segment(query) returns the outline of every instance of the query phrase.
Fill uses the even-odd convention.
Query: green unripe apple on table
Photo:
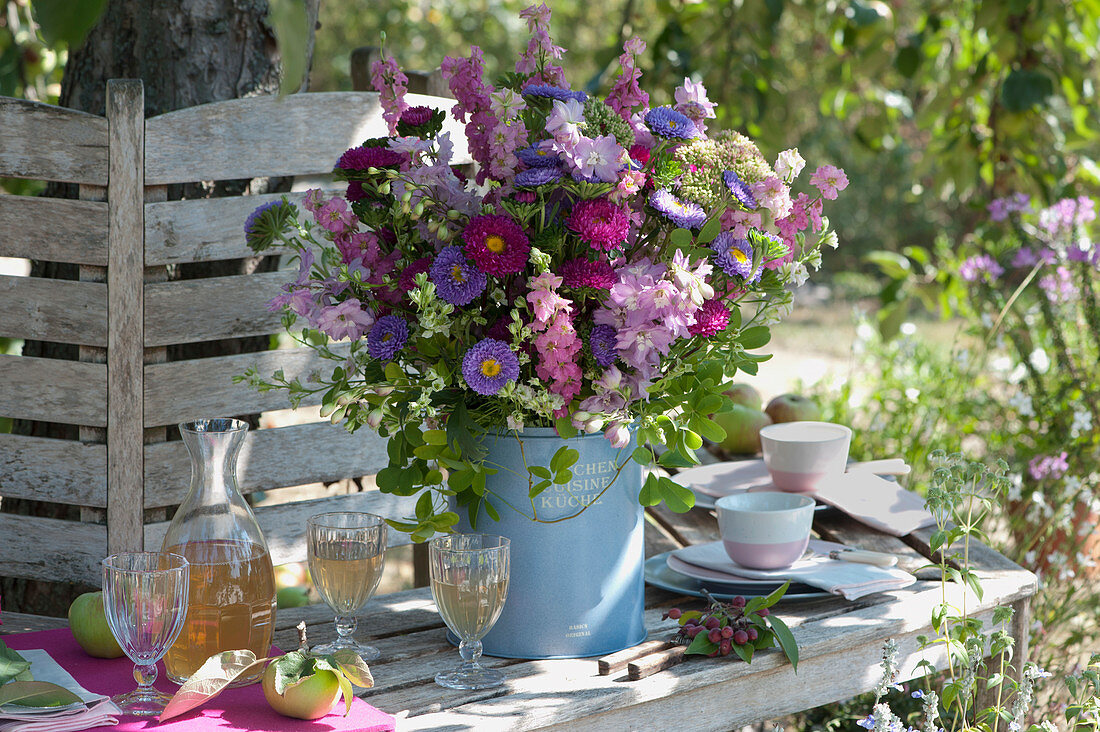
[[[262,679],[262,688],[266,699],[273,710],[284,716],[307,720],[314,720],[331,713],[341,700],[341,688],[336,673],[323,669],[315,669],[313,673],[286,687],[281,695],[276,690],[276,662],[268,664]]]
[[[761,448],[759,432],[762,427],[772,423],[768,415],[758,409],[753,409],[740,404],[734,404],[730,411],[716,413],[713,418],[714,422],[726,432],[726,437],[720,444],[723,449],[733,454],[752,455],[759,453]]]
[[[103,658],[120,658],[124,654],[107,623],[104,611],[102,591],[84,593],[74,600],[68,611],[69,626],[75,639],[85,652],[94,657]]]
[[[820,409],[814,401],[802,395],[788,393],[780,395],[772,399],[764,410],[774,423],[782,423],[800,421],[818,421],[822,418]]]

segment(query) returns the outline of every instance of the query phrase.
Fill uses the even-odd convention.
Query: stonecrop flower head
[[[518,359],[509,346],[502,341],[491,338],[487,338],[480,341],[470,348],[463,357],[462,368],[463,376],[470,388],[479,394],[486,396],[496,395],[508,382],[515,381],[519,376],[519,364]]]
[[[589,199],[580,202],[575,205],[567,220],[567,226],[578,235],[580,239],[597,250],[606,251],[622,248],[629,232],[630,222],[626,212],[606,199]]]
[[[372,327],[367,338],[368,353],[373,358],[384,361],[391,361],[407,342],[409,333],[406,321],[397,315],[387,315],[378,319]]]
[[[434,283],[439,297],[452,305],[463,306],[471,302],[484,291],[487,283],[486,274],[471,263],[463,254],[462,249],[457,246],[447,246],[439,253],[429,269],[430,280]]]
[[[481,271],[498,277],[517,273],[525,267],[530,249],[529,240],[522,228],[511,217],[500,215],[484,215],[471,218],[462,234],[465,244],[463,251],[477,266]]]
[[[657,107],[649,111],[645,116],[645,123],[652,133],[666,139],[690,140],[699,136],[699,131],[695,123],[686,115],[670,107]]]
[[[660,214],[677,226],[686,229],[699,228],[706,222],[707,216],[702,207],[695,203],[682,201],[677,198],[666,189],[659,189],[651,194],[648,200],[649,204]]]

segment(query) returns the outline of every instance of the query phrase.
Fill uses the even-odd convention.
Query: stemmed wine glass
[[[384,519],[376,515],[358,512],[333,512],[314,515],[307,520],[308,560],[311,577],[321,597],[336,615],[335,624],[338,638],[333,642],[316,646],[312,649],[315,653],[330,654],[343,649],[353,650],[364,660],[375,660],[380,654],[377,648],[357,642],[353,637],[357,624],[355,614],[361,610],[375,591],[383,572],[387,533]]]
[[[123,714],[142,716],[159,715],[172,696],[152,687],[157,677],[157,663],[180,634],[186,616],[189,585],[189,563],[179,554],[152,552],[117,553],[103,560],[103,586],[105,615],[109,627],[122,649],[135,665],[134,676],[139,685],[135,690],[112,698]]]
[[[501,536],[481,534],[453,534],[433,538],[429,543],[430,581],[433,598],[446,625],[460,640],[459,651],[463,661],[454,671],[437,673],[434,681],[441,686],[457,689],[482,689],[495,687],[503,683],[503,675],[499,670],[481,667],[477,661],[482,653],[481,640],[496,622],[503,608],[508,591],[510,556],[510,540]]]

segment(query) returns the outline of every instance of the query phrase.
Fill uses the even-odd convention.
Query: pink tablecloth
[[[346,717],[340,716],[344,706],[340,703],[336,712],[315,721],[305,721],[288,718],[275,713],[266,702],[259,683],[246,687],[226,689],[215,699],[192,711],[161,724],[154,720],[138,720],[126,717],[114,730],[125,731],[154,729],[169,732],[245,731],[294,732],[313,730],[328,732],[387,732],[395,729],[394,718],[357,698],[353,701],[351,713]],[[127,658],[105,660],[90,657],[78,646],[67,628],[4,636],[4,643],[16,650],[43,648],[87,690],[111,696],[131,690],[136,686],[132,675],[133,663]],[[161,663],[156,687],[170,694],[174,693],[178,687],[167,679]]]

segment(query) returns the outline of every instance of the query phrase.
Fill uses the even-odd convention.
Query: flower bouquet
[[[558,62],[564,52],[548,36],[550,10],[544,5],[522,11],[533,37],[513,71],[491,84],[484,79],[482,50],[443,61],[442,72],[456,101],[450,111],[406,104],[406,76],[385,56],[372,69],[391,136],[367,140],[342,154],[333,172],[348,185],[342,197],[311,190],[303,202],[309,218],[285,200],[256,209],[245,226],[247,240],[258,253],[274,245],[290,246],[300,259],[298,275],[271,304],[301,341],[334,362],[332,370],[300,380],[251,372],[244,377],[259,389],[285,388],[294,404],[308,394],[322,393],[322,414],[354,431],[365,424],[388,438],[389,466],[376,476],[381,491],[419,497],[414,515],[392,524],[420,541],[453,527],[462,508],[474,523],[481,510],[495,519],[506,505],[534,521],[544,521],[535,498],[546,489],[571,485],[577,450],[563,445],[547,462],[520,469],[524,500],[505,499],[485,483],[500,468],[487,459],[485,436],[507,435],[521,441],[528,427],[554,428],[561,437],[600,433],[630,461],[674,469],[698,463],[694,451],[725,436],[710,416],[729,407],[723,393],[736,371],[756,374],[771,326],[790,311],[794,288],[820,265],[822,248],[838,245],[821,206],[848,185],[843,171],[825,164],[809,177],[811,194],[791,190],[805,163],[795,148],[781,153],[773,166],[742,133],[707,130],[716,110],[702,84],[686,79],[667,105],[653,104],[638,84],[645,43],[636,37],[625,43],[620,72],[605,98],[571,89]],[[651,470],[640,489],[639,503],[686,511],[694,504],[690,491]],[[443,131],[447,114],[465,125],[465,141]],[[454,165],[465,147],[475,165]]]

